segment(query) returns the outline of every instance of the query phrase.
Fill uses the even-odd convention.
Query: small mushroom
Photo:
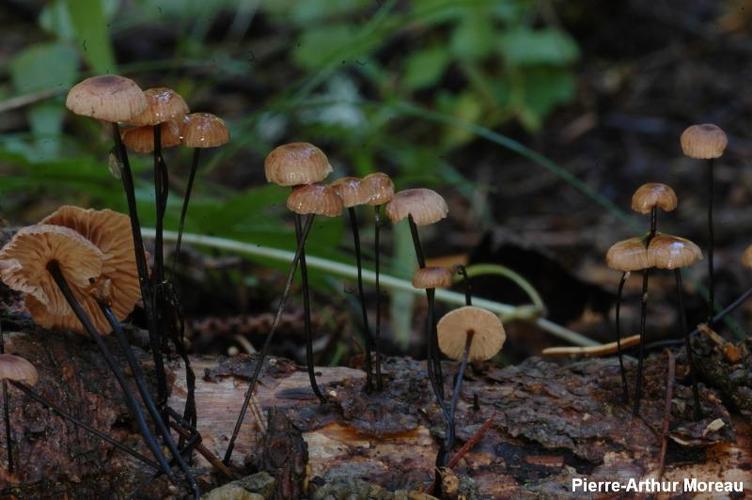
[[[151,126],[150,125],[144,126],[127,128],[122,131],[122,140],[127,149],[140,154],[148,154],[154,152],[154,128],[160,128],[161,148],[169,148],[181,145],[182,141],[180,125],[175,121],[168,121],[157,125]]]
[[[426,267],[422,268],[418,268],[415,272],[412,279],[412,284],[414,288],[423,289],[450,288],[452,285],[454,272],[449,269],[441,267]]]
[[[321,149],[311,144],[299,142],[281,145],[274,149],[265,159],[265,175],[268,182],[281,186],[293,187],[321,182],[333,171],[328,159]]]
[[[708,246],[707,251],[708,255],[709,297],[709,310],[708,317],[712,318],[714,313],[715,295],[714,264],[714,220],[713,215],[714,193],[714,164],[716,159],[722,156],[728,143],[727,136],[721,128],[713,124],[706,123],[691,126],[684,130],[680,138],[680,142],[683,153],[689,158],[705,160],[707,164],[708,206],[707,220],[708,226]]]
[[[0,381],[2,381],[4,407],[4,422],[6,433],[8,460],[8,471],[12,474],[14,470],[13,443],[10,418],[9,405],[9,398],[7,388],[7,382],[19,382],[34,386],[38,381],[38,373],[35,367],[27,360],[19,356],[3,353],[0,353]]]

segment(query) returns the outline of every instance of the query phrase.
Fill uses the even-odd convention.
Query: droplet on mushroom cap
[[[481,361],[490,359],[498,353],[502,348],[506,338],[505,330],[501,321],[496,315],[489,311],[475,306],[465,306],[447,313],[437,324],[437,331],[439,347],[446,356],[456,360],[462,359],[465,347],[467,334],[472,331],[473,335],[468,357],[469,361]]]
[[[416,225],[429,225],[444,219],[448,213],[448,207],[443,197],[431,189],[420,188],[404,190],[396,193],[393,198],[386,206],[386,211],[387,215],[393,223],[399,222],[411,215]]]
[[[66,96],[66,107],[71,111],[79,115],[86,116],[109,122],[126,122],[143,112],[147,106],[147,100],[144,93],[134,81],[118,75],[101,75],[88,78],[72,87]]]
[[[369,198],[367,205],[377,206],[385,204],[392,200],[394,196],[394,184],[391,178],[385,173],[377,172],[365,176],[360,183],[361,188]]]
[[[129,124],[139,127],[144,126],[152,126],[172,120],[181,120],[189,112],[189,108],[183,98],[176,92],[169,88],[161,87],[143,90],[147,101],[147,107],[143,112],[135,116],[129,120]]]
[[[343,177],[332,182],[330,186],[341,199],[344,207],[347,208],[353,207],[365,204],[369,201],[369,197],[366,192],[362,190],[361,179],[354,177]]]
[[[230,138],[229,130],[222,119],[210,113],[192,113],[185,116],[182,127],[183,144],[187,147],[192,148],[211,148],[221,146],[229,142]]]
[[[335,217],[341,214],[343,207],[342,200],[330,186],[318,184],[313,184],[295,188],[287,198],[287,205],[288,209],[295,213],[302,215],[314,214],[329,217]]]
[[[642,270],[652,267],[645,245],[644,237],[634,237],[616,243],[609,248],[606,257],[607,264],[609,268],[623,272],[628,272]]]
[[[126,147],[134,152],[143,154],[152,153],[154,149],[154,126],[141,126],[123,130],[121,134],[122,140]],[[180,125],[174,121],[167,121],[155,126],[160,126],[160,132],[161,146],[163,149],[177,146],[182,143]]]
[[[277,147],[268,154],[265,160],[265,174],[267,181],[282,186],[296,186],[316,183],[322,181],[332,172],[332,168],[326,156],[321,149],[311,144],[299,142],[286,144]]]
[[[689,157],[697,159],[713,159],[722,156],[725,150],[728,141],[725,133],[719,126],[712,124],[700,124],[693,125],[684,130],[681,136],[680,141],[683,153]]]
[[[20,229],[0,252],[0,279],[12,289],[21,292],[34,299],[52,314],[63,314],[71,309],[47,269],[48,262],[57,261],[64,277],[74,291],[79,295],[83,295],[90,283],[101,275],[104,259],[104,255],[94,244],[72,229],[48,224],[40,224]]]
[[[452,286],[453,271],[443,267],[424,267],[416,270],[412,279],[412,284],[414,288],[423,289],[448,288]]]
[[[687,267],[692,265],[703,258],[700,248],[694,243],[689,240],[679,237],[667,234],[657,233],[651,240],[647,250],[648,254],[648,258],[653,266],[659,269],[674,269]]]
[[[643,214],[649,214],[653,208],[659,208],[665,212],[673,211],[677,207],[678,201],[677,197],[674,191],[670,186],[660,183],[646,183],[639,187],[633,195],[632,199],[631,208],[636,212]]]
[[[34,365],[25,359],[19,356],[10,354],[0,354],[0,380],[8,380],[25,383],[30,386],[34,386],[38,381],[38,373]]]

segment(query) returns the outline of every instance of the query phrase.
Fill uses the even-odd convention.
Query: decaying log
[[[469,370],[457,416],[458,448],[490,417],[493,423],[480,441],[454,468],[461,493],[470,498],[566,497],[571,494],[572,477],[586,477],[591,480],[639,479],[657,476],[665,400],[666,356],[657,355],[647,358],[642,418],[633,418],[628,407],[619,404],[620,380],[616,359],[594,359],[558,365],[534,357],[519,365],[500,369],[488,365]],[[434,462],[445,427],[426,380],[424,363],[405,358],[390,358],[385,361],[386,391],[376,395],[363,395],[364,376],[361,371],[343,367],[317,369],[318,379],[330,402],[321,406],[310,391],[306,373],[288,359],[268,359],[255,399],[257,413],[250,412],[241,430],[231,467],[240,476],[264,470],[277,478],[277,498],[301,497],[305,487],[312,498],[334,498],[344,490],[388,499],[387,491],[425,491],[434,480]],[[54,415],[17,391],[11,390],[11,415],[18,469],[13,477],[0,468],[0,484],[5,492],[28,498],[101,498],[129,494],[140,486],[140,497],[152,498],[182,491],[161,478],[141,486],[154,472]],[[84,420],[148,456],[105,365],[87,338],[31,330],[27,333],[6,334],[6,350],[26,357],[40,369],[40,382],[34,389]],[[752,449],[748,422],[730,414],[717,391],[704,387],[701,392],[705,416],[701,422],[691,422],[691,389],[681,377],[686,371],[685,361],[679,356],[664,477],[744,481],[746,489],[752,488]],[[192,360],[197,376],[198,425],[204,447],[222,458],[255,361],[247,356],[218,359],[198,356]],[[197,475],[204,492],[227,481],[202,456],[193,454]],[[170,405],[180,411],[186,395],[184,377],[179,363],[170,363],[172,390]],[[6,443],[0,447],[0,466],[6,467]],[[456,368],[446,364],[447,384]],[[142,353],[145,367],[151,370],[150,357]]]

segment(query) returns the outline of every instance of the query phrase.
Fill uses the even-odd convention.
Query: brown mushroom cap
[[[66,96],[66,107],[71,111],[79,115],[87,116],[109,122],[125,122],[142,113],[147,107],[147,100],[144,93],[134,81],[118,75],[101,75],[88,78],[72,87]]]
[[[288,209],[295,213],[302,215],[312,214],[321,215],[328,217],[335,217],[340,215],[343,208],[343,204],[341,199],[336,193],[334,189],[329,186],[318,184],[311,184],[295,188],[288,197],[287,202]]]
[[[123,130],[121,135],[123,142],[127,148],[137,153],[145,154],[154,152],[154,126],[141,126]],[[161,129],[160,133],[161,145],[162,148],[176,147],[182,143],[180,125],[174,121],[168,121],[157,125]]]
[[[72,229],[54,225],[40,224],[20,229],[0,252],[0,277],[5,284],[14,290],[22,292],[33,298],[50,314],[63,314],[70,310],[65,298],[47,269],[47,265],[52,261],[57,261],[63,275],[70,286],[79,296],[83,295],[92,282],[101,275],[104,262],[104,255],[94,244]]]
[[[311,184],[323,181],[333,170],[326,156],[321,149],[311,144],[298,142],[286,144],[277,147],[268,154],[265,160],[265,174],[267,181],[282,186],[295,186]]]
[[[42,223],[68,227],[78,232],[90,241],[102,252],[104,259],[100,277],[88,289],[89,295],[82,301],[89,305],[87,309],[95,325],[100,332],[105,334],[111,332],[111,326],[99,309],[95,301],[100,298],[105,300],[110,306],[118,320],[123,320],[132,312],[141,296],[129,216],[107,209],[101,210],[85,209],[73,206],[63,206],[43,220]],[[77,318],[69,315],[58,320],[55,326],[62,328],[74,329],[79,328]]]
[[[192,148],[211,148],[221,146],[229,142],[230,138],[229,130],[222,119],[210,113],[192,113],[185,116],[182,127],[183,144],[187,147]]]
[[[745,250],[742,255],[741,260],[742,265],[747,268],[752,268],[752,245],[749,245]]]
[[[647,250],[649,259],[654,267],[661,269],[669,269],[684,268],[692,265],[703,258],[702,252],[698,246],[689,240],[679,237],[667,234],[657,233],[652,239]]]
[[[368,205],[377,206],[385,204],[392,200],[394,196],[394,184],[391,178],[385,173],[377,172],[368,175],[361,179],[361,189],[365,191],[369,198]]]
[[[0,354],[0,380],[9,380],[18,382],[22,382],[30,386],[34,386],[38,381],[39,377],[36,369],[33,364],[20,356],[9,354]]]
[[[634,237],[616,243],[609,248],[606,257],[607,264],[609,268],[623,272],[628,272],[642,270],[652,267],[651,261],[648,257],[645,241],[643,237]]]
[[[423,289],[448,288],[452,286],[453,271],[443,267],[424,267],[416,270],[412,279],[412,284],[414,288]]]
[[[444,219],[448,213],[448,207],[443,197],[434,191],[429,189],[421,188],[404,190],[396,193],[393,198],[386,206],[386,211],[387,215],[393,223],[399,222],[411,215],[416,225],[429,225]]]
[[[724,131],[716,125],[712,124],[700,124],[693,125],[684,130],[681,136],[680,141],[683,153],[689,157],[697,159],[713,159],[722,156],[728,143],[727,137]]]
[[[666,212],[672,211],[677,207],[678,201],[677,197],[674,191],[670,186],[660,183],[646,183],[639,187],[633,195],[632,200],[631,207],[633,211],[643,214],[649,214],[653,208],[657,207]]]
[[[466,341],[467,333],[474,332],[468,357],[469,361],[477,361],[488,360],[494,356],[501,350],[506,338],[505,330],[501,321],[496,315],[487,310],[473,306],[465,306],[447,313],[437,324],[438,343],[441,350],[446,356],[456,360],[462,359]]]
[[[361,179],[354,177],[343,177],[332,182],[330,186],[341,199],[344,207],[347,208],[365,204],[370,200],[367,194],[362,188]]]
[[[152,126],[172,120],[181,120],[189,112],[189,108],[183,98],[176,92],[170,88],[162,87],[146,89],[144,92],[147,102],[147,108],[141,113],[128,120],[129,124],[139,127],[144,126]]]

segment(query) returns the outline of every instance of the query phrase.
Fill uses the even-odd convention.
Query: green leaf
[[[109,34],[109,26],[107,17],[101,0],[65,0],[76,40],[80,47],[84,58],[95,73],[116,73],[116,68],[113,51]]]
[[[30,46],[14,57],[10,63],[10,72],[14,87],[21,93],[29,93],[52,88],[64,89],[69,87],[76,81],[78,74],[78,55],[76,50],[68,45],[61,43],[43,43]]]
[[[453,31],[450,43],[450,50],[455,57],[462,60],[476,61],[487,57],[492,51],[496,36],[496,32],[491,18],[485,13],[485,9],[474,9],[468,11]]]
[[[536,65],[545,64],[563,66],[572,63],[579,58],[579,50],[573,39],[567,34],[555,29],[549,28],[534,30],[523,28],[519,28],[504,34],[499,41],[500,51],[506,63],[512,66]]]
[[[576,88],[575,76],[567,69],[542,66],[538,67],[526,68],[521,74],[520,84],[522,88],[520,100],[515,104],[520,120],[530,130],[536,130],[540,128],[543,120],[557,105],[567,102],[573,98]]]
[[[410,54],[407,59],[404,78],[404,85],[411,90],[416,90],[436,85],[449,64],[449,55],[447,51],[444,47],[435,47],[421,50]]]
[[[303,33],[293,54],[294,60],[302,67],[306,69],[317,69],[323,67],[344,48],[350,46],[352,41],[356,36],[356,30],[354,26],[342,24],[311,28]]]

